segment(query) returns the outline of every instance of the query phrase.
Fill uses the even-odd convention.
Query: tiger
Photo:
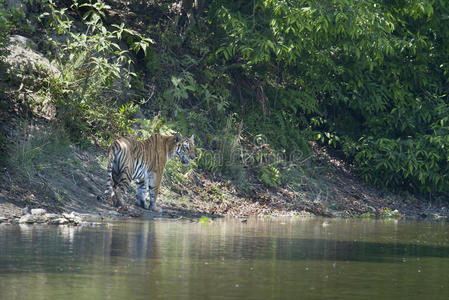
[[[156,134],[145,140],[140,141],[132,137],[122,137],[111,143],[108,152],[108,179],[107,188],[102,197],[98,196],[98,200],[102,200],[110,195],[113,205],[119,208],[124,208],[122,200],[122,196],[129,188],[131,182],[134,181],[137,187],[136,196],[136,205],[149,210],[158,210],[155,203],[158,196],[160,186],[165,166],[169,160],[176,157],[180,159],[183,165],[187,165],[191,162],[195,160],[195,147],[193,134],[190,138],[182,137],[178,132],[173,136],[164,136]],[[147,191],[149,191],[149,201],[147,201]]]

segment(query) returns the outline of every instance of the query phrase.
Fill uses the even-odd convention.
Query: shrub
[[[244,96],[258,100],[246,111],[255,111],[249,128],[264,127],[261,131],[286,150],[290,141],[293,149],[298,148],[294,143],[301,140],[299,132],[305,129],[305,136],[313,136],[324,143],[344,149],[348,159],[353,159],[355,166],[367,180],[383,186],[412,189],[417,192],[445,193],[449,188],[447,178],[447,127],[442,112],[447,112],[449,106],[447,85],[449,37],[448,3],[441,1],[352,1],[343,0],[321,1],[256,1],[252,2],[217,0],[210,6],[209,17],[215,32],[214,36],[216,61],[228,68],[238,69],[244,78],[258,78],[268,99],[259,98],[255,90]],[[265,113],[261,107],[268,105],[272,112]],[[308,126],[314,119],[322,121]]]
[[[8,37],[9,31],[10,33],[11,25],[9,19],[9,11],[6,9],[5,4],[6,0],[0,0],[0,64],[4,56],[8,53],[6,49],[9,41]]]
[[[75,0],[72,9],[88,8],[83,18],[85,28],[83,32],[77,32],[72,28],[73,22],[66,13],[66,9],[57,9],[53,2],[49,1],[48,6],[49,12],[42,14],[41,18],[46,19],[58,34],[66,35],[66,42],[62,44],[55,41],[53,46],[61,49],[57,54],[55,60],[61,72],[47,79],[46,96],[51,98],[57,106],[58,117],[69,131],[73,139],[77,141],[94,136],[104,141],[115,133],[128,131],[125,127],[129,125],[130,111],[137,109],[131,102],[127,94],[130,87],[131,78],[137,75],[131,71],[132,58],[128,50],[122,50],[118,43],[124,33],[136,35],[137,42],[133,42],[133,48],[138,52],[140,48],[145,52],[150,40],[142,37],[125,28],[123,24],[119,25],[113,25],[114,30],[108,30],[103,23],[102,18],[104,14],[103,10],[109,7],[99,0],[96,2],[80,3]]]

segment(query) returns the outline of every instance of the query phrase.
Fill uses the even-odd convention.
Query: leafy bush
[[[32,126],[23,120],[19,125],[14,133],[17,142],[8,144],[8,160],[7,158],[8,169],[16,175],[27,178],[36,174],[41,171],[54,169],[56,165],[60,164],[59,160],[55,160],[55,157],[60,157],[62,161],[67,161],[71,159],[66,157],[72,152],[67,134],[60,128],[55,127],[45,128],[40,128],[36,126]]]
[[[252,171],[267,186],[279,186],[288,182],[288,174],[302,174],[296,165],[290,173],[286,157],[299,151],[306,157],[311,153],[307,142],[312,139],[341,150],[367,181],[383,186],[408,189],[419,192],[446,195],[449,189],[448,174],[448,121],[449,105],[447,84],[449,71],[449,5],[447,1],[423,0],[398,1],[312,0],[290,1],[268,0],[244,1],[215,0],[207,3],[203,11],[195,13],[196,24],[185,31],[172,6],[175,1],[134,4],[152,8],[155,16],[151,29],[158,42],[158,47],[149,48],[150,39],[121,25],[105,26],[104,11],[110,7],[100,1],[74,1],[72,7],[59,9],[52,1],[48,1],[48,12],[41,17],[66,39],[66,43],[55,43],[56,58],[61,74],[48,79],[44,94],[58,106],[59,117],[75,140],[93,136],[104,141],[118,133],[135,133],[144,137],[153,132],[175,129],[184,133],[194,132],[200,145],[198,166],[204,170],[225,175],[238,180]],[[135,120],[136,114],[153,115],[162,111],[165,126],[157,120]],[[4,48],[8,22],[0,22],[0,53]],[[150,86],[145,102],[128,92],[133,88],[145,93]],[[82,23],[75,27],[68,10],[83,16]],[[264,135],[266,147],[246,139]],[[242,152],[254,160],[246,165],[242,161]],[[5,20],[5,11],[0,9],[0,19]],[[120,46],[119,41],[127,42],[127,50]],[[134,57],[129,48],[138,53]]]
[[[258,100],[259,107],[253,105],[254,115],[251,127],[262,126],[262,131],[284,149],[288,149],[288,137],[293,137],[292,142],[301,141],[301,128],[304,136],[317,138],[324,143],[342,148],[366,179],[377,184],[411,189],[418,192],[447,193],[449,186],[447,179],[448,157],[446,121],[443,117],[449,106],[447,85],[449,37],[449,4],[443,1],[413,0],[408,2],[335,0],[329,1],[256,1],[252,2],[217,0],[210,7],[209,17],[215,32],[214,38],[216,60],[225,66],[236,68],[247,78],[258,78],[268,98],[263,101],[254,90],[248,95]],[[262,106],[268,105],[272,112],[265,114]],[[312,120],[322,120],[313,124]]]
[[[83,8],[88,10],[83,17],[85,29],[83,32],[76,32],[73,28],[73,22],[67,15],[66,8],[58,9],[51,0],[48,4],[49,12],[42,14],[41,18],[47,20],[57,33],[67,37],[66,42],[61,44],[55,40],[53,46],[61,49],[55,58],[61,72],[49,78],[47,84],[46,96],[52,98],[58,109],[58,116],[75,140],[79,140],[95,136],[103,140],[117,132],[126,132],[131,111],[136,111],[135,105],[125,102],[130,100],[126,94],[130,86],[131,78],[137,75],[131,71],[132,60],[128,50],[122,50],[118,43],[124,34],[133,35],[132,31],[126,29],[123,24],[119,25],[113,25],[114,30],[108,30],[103,23],[104,10],[110,8],[101,1],[94,2],[80,3],[75,0],[71,8],[76,10]],[[150,41],[136,34],[137,41],[132,43],[133,48],[138,52],[140,48],[145,52]]]
[[[267,166],[261,166],[260,169],[260,178],[263,183],[268,186],[272,187],[276,187],[280,185],[281,175],[279,169],[277,168],[272,164],[271,164]]]
[[[209,150],[199,148],[198,166],[209,172],[222,174],[228,176],[234,180],[241,180],[245,172],[243,166],[243,164],[240,158],[242,149],[240,142],[241,132],[241,126],[232,115],[227,118],[225,127],[221,129],[218,133],[212,137],[209,143]]]
[[[449,179],[446,175],[449,171],[446,147],[449,147],[449,140],[447,137],[449,132],[446,128],[446,133],[444,137],[433,135],[426,135],[415,137],[393,139],[381,138],[376,139],[369,137],[363,140],[363,143],[355,157],[355,160],[358,164],[359,170],[368,182],[372,182],[378,185],[386,185],[392,187],[400,187],[425,193],[449,192]]]
[[[10,33],[11,25],[9,19],[9,11],[5,8],[5,4],[6,0],[0,0],[0,64],[5,54],[6,56],[6,49],[9,41],[8,37],[9,31]]]

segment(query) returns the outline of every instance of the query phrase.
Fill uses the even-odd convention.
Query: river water
[[[224,218],[205,224],[187,221],[141,220],[116,221],[99,226],[85,226],[77,227],[33,225],[0,225],[0,299],[40,300],[45,299],[291,299],[449,299],[449,224],[388,220],[363,220],[292,218],[255,218],[243,223],[236,219]]]

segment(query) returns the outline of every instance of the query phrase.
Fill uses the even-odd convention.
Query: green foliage
[[[383,138],[375,139],[371,137],[363,139],[363,140],[355,159],[359,166],[359,170],[367,181],[372,182],[378,185],[386,185],[392,187],[400,187],[413,190],[417,190],[423,193],[427,193],[448,192],[449,181],[446,175],[449,170],[448,165],[447,152],[446,148],[449,142],[448,136],[449,132],[446,132],[444,136],[426,135],[404,138],[391,139]]]
[[[211,138],[209,147],[211,147],[210,151],[201,148],[197,149],[199,155],[197,160],[198,166],[209,172],[223,174],[230,177],[231,179],[241,181],[245,176],[245,172],[241,158],[242,147],[240,143],[241,133],[241,125],[234,116],[230,115],[227,119],[225,127],[220,130],[217,135]]]
[[[18,5],[13,1],[0,0],[0,55],[1,57],[2,46],[1,46],[8,33],[21,34],[30,34],[34,31],[34,27],[31,21],[26,16],[24,11],[21,6]]]
[[[138,135],[142,136],[143,139],[148,139],[151,135],[156,134],[164,134],[168,135],[175,132],[164,125],[163,120],[163,119],[159,117],[159,115],[158,114],[155,118],[151,119],[150,118],[146,119],[134,119],[133,121],[138,124],[139,128],[137,131]]]
[[[170,76],[170,85],[165,90],[162,96],[161,104],[164,108],[175,116],[179,113],[183,113],[183,108],[187,107],[193,102],[202,106],[206,107],[214,113],[217,114],[223,113],[229,104],[226,98],[226,92],[214,88],[208,83],[200,84],[192,73],[188,71],[183,71],[177,76]],[[184,63],[191,60],[189,57],[183,59]],[[193,63],[196,64],[195,60]]]
[[[179,101],[189,99],[189,94],[197,90],[198,86],[193,76],[190,72],[183,72],[180,77],[171,76],[172,87],[165,91],[163,97],[168,101],[177,105]]]
[[[261,175],[260,173],[260,178],[263,183],[268,186],[272,187],[276,187],[280,185],[281,174],[279,170],[272,164],[271,164],[267,166],[261,166],[260,169]]]
[[[6,0],[0,0],[0,64],[3,58],[7,53],[6,49],[9,42],[8,35],[11,29],[11,23],[9,19],[9,16],[10,12],[5,8],[5,4]]]
[[[389,219],[395,218],[399,218],[402,217],[402,216],[398,210],[395,210],[393,211],[388,208],[385,208],[383,212],[382,217]]]
[[[54,42],[55,58],[61,73],[48,79],[43,89],[43,95],[55,103],[58,109],[58,117],[75,140],[93,136],[103,141],[117,134],[132,133],[144,138],[153,133],[178,131],[196,134],[199,158],[197,166],[203,170],[244,181],[249,173],[255,173],[259,181],[270,187],[292,184],[292,177],[303,174],[300,166],[291,164],[287,157],[298,152],[304,157],[310,156],[309,140],[340,149],[367,181],[378,185],[406,189],[416,192],[446,195],[449,191],[448,173],[449,125],[448,77],[449,73],[449,5],[447,1],[427,0],[394,1],[318,0],[285,1],[275,0],[238,1],[216,0],[209,2],[206,9],[196,17],[196,26],[183,27],[171,6],[172,1],[150,4],[155,19],[146,30],[131,30],[123,24],[105,25],[106,11],[110,7],[102,1],[74,1],[70,7],[59,8],[50,0],[41,19],[65,39],[64,43]],[[0,57],[5,48],[11,24],[18,21],[18,17],[9,18],[5,10],[0,7]],[[153,119],[136,119],[136,115],[159,112],[164,116]],[[74,25],[73,15],[81,16],[81,24]],[[263,143],[245,140],[264,136]],[[159,47],[149,47],[154,41],[149,37],[150,31]]]
[[[241,126],[233,116],[229,116],[227,121],[226,126],[220,133],[217,137],[216,142],[217,150],[220,155],[221,161],[223,168],[224,173],[232,173],[232,165],[239,164],[238,160],[241,149],[240,141],[241,131]]]
[[[191,171],[193,167],[194,169],[194,165],[184,166],[182,165],[181,161],[177,159],[173,159],[168,162],[166,168],[165,166],[164,176],[170,183],[179,184],[185,184],[189,179],[190,169]]]
[[[96,2],[81,3],[74,1],[71,9],[77,10],[83,8],[85,12],[82,19],[86,30],[82,32],[76,32],[72,30],[73,22],[67,14],[67,8],[57,9],[52,0],[48,4],[49,12],[41,15],[58,34],[66,36],[66,42],[62,44],[53,40],[53,47],[61,49],[55,59],[61,73],[48,78],[45,95],[54,101],[58,109],[58,116],[75,140],[85,139],[94,136],[104,140],[118,131],[124,133],[129,132],[130,118],[139,108],[133,103],[120,104],[127,100],[126,94],[130,86],[131,78],[137,75],[131,71],[132,60],[128,50],[122,50],[118,42],[124,33],[131,35],[131,31],[126,29],[123,24],[114,26],[112,30],[107,29],[102,20],[104,16],[104,10],[110,8],[100,0]],[[138,52],[137,45],[145,52],[148,45],[147,40],[136,33],[139,42],[134,42],[133,47]],[[116,112],[116,106],[121,107],[116,114]]]
[[[11,143],[7,146],[8,160],[8,169],[16,175],[27,178],[34,175],[39,172],[54,169],[58,162],[55,158],[57,157],[62,158],[71,153],[69,140],[67,134],[59,128],[52,128],[44,130],[21,121],[16,133],[14,133],[17,137],[17,142]]]
[[[125,135],[132,132],[131,127],[134,122],[134,118],[136,114],[140,111],[140,107],[134,103],[130,102],[132,103],[123,104],[120,108],[117,115],[119,122],[119,126],[121,134]]]
[[[406,2],[388,1],[350,1],[344,0],[320,1],[286,1],[270,0],[247,2],[235,1],[214,1],[209,16],[215,31],[215,57],[222,65],[238,67],[247,76],[261,77],[271,111],[271,119],[264,124],[260,120],[267,120],[266,116],[252,117],[272,141],[286,149],[283,137],[292,136],[293,128],[311,130],[305,134],[334,147],[342,147],[349,159],[353,159],[357,168],[368,181],[381,185],[405,188],[420,192],[445,193],[449,192],[448,171],[447,129],[444,117],[449,105],[447,90],[449,63],[447,52],[449,48],[449,5],[446,1],[414,0]],[[274,129],[274,123],[283,129],[284,135]],[[262,110],[256,108],[256,114],[262,115]],[[302,139],[296,136],[293,141]]]
[[[206,225],[212,222],[213,221],[209,218],[205,216],[202,216],[198,221],[198,223],[202,224],[206,224]]]
[[[205,149],[198,147],[196,147],[196,151],[197,157],[196,161],[199,167],[206,172],[217,173],[219,172],[221,166],[218,157],[214,152],[205,150]]]

